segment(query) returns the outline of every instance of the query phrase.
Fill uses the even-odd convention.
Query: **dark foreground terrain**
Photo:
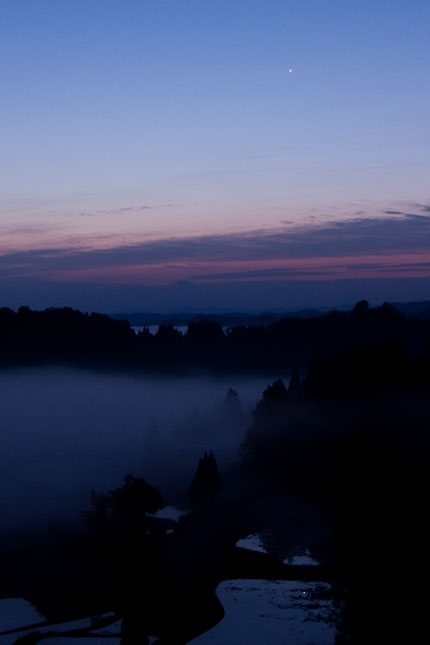
[[[223,609],[215,593],[219,581],[245,578],[329,582],[333,600],[338,606],[336,643],[385,643],[400,638],[406,643],[423,642],[429,598],[427,557],[430,478],[430,338],[428,321],[411,322],[389,307],[371,310],[362,302],[350,314],[330,316],[314,324],[321,334],[306,352],[306,367],[295,370],[292,361],[283,365],[292,374],[287,386],[279,379],[266,388],[255,408],[236,461],[220,471],[213,453],[205,453],[189,478],[189,487],[176,491],[175,499],[164,500],[161,492],[146,481],[144,472],[129,476],[114,490],[92,493],[80,524],[57,523],[36,532],[13,531],[4,525],[0,543],[2,558],[1,596],[29,599],[48,620],[54,622],[109,612],[122,620],[123,643],[143,643],[151,634],[162,643],[186,643],[223,619]],[[266,553],[256,553],[237,546],[238,539],[258,533]],[[177,522],[158,514],[168,500],[189,510]],[[316,566],[285,564],[304,551],[317,562]],[[36,628],[24,638],[34,643],[49,636]],[[281,360],[291,340],[286,338],[279,344]],[[229,392],[231,406],[237,404],[235,393]],[[207,345],[206,362],[214,349]]]

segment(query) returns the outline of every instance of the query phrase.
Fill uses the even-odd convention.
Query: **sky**
[[[308,306],[347,306],[364,297],[375,304],[388,300],[430,300],[430,118],[429,47],[430,3],[426,0],[302,0],[0,0],[0,306],[39,308],[65,306],[108,312],[149,311],[285,310]]]

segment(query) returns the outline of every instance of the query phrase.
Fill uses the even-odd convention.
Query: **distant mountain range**
[[[231,312],[215,314],[199,314],[187,312],[182,312],[167,314],[140,312],[110,314],[111,318],[118,320],[127,320],[134,327],[146,327],[158,325],[171,325],[175,327],[186,326],[191,322],[202,320],[208,320],[219,323],[224,327],[233,327],[241,325],[269,325],[283,318],[309,318],[321,316],[334,309],[327,307],[320,307],[290,311],[276,311],[255,313]],[[390,303],[399,311],[408,317],[430,320],[430,300],[404,303],[400,302]],[[349,310],[346,308],[336,308],[336,310]]]
[[[316,317],[328,312],[329,308],[319,309],[306,309],[295,312],[284,312],[280,311],[276,312],[263,312],[254,314],[250,313],[236,312],[231,312],[216,314],[194,313],[182,312],[166,314],[138,312],[117,314],[110,314],[110,317],[117,320],[125,320],[129,321],[131,326],[151,326],[165,324],[172,325],[176,327],[183,326],[187,326],[189,322],[194,322],[202,320],[207,320],[219,323],[224,327],[232,327],[242,325],[268,325],[273,323],[284,317],[294,317],[305,318]]]

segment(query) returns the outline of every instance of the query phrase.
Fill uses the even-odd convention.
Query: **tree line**
[[[351,347],[368,348],[395,341],[401,345],[408,356],[421,355],[430,344],[430,320],[408,317],[388,303],[371,309],[366,301],[361,301],[349,312],[336,311],[310,317],[284,317],[268,325],[238,325],[224,330],[219,322],[207,319],[189,322],[187,332],[183,334],[169,324],[161,324],[154,335],[146,328],[136,334],[127,321],[114,319],[104,314],[80,312],[71,308],[52,308],[36,312],[26,307],[20,307],[16,312],[6,308],[0,309],[0,365],[4,367],[19,365],[62,364],[94,368],[114,368],[156,371],[183,372],[202,369],[223,372],[288,373],[293,365],[303,368],[312,360],[318,360]]]

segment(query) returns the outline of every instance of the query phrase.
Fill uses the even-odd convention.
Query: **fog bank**
[[[251,411],[268,383],[268,378],[249,378],[237,376],[185,378],[137,377],[64,369],[10,369],[0,373],[0,478],[2,530],[21,524],[47,521],[59,516],[70,517],[87,507],[91,489],[101,492],[121,485],[124,474],[133,473],[160,487],[165,496],[177,486],[191,480],[199,457],[206,450],[213,450],[221,468],[235,457],[251,418]],[[238,392],[242,408],[224,402],[229,386]]]

